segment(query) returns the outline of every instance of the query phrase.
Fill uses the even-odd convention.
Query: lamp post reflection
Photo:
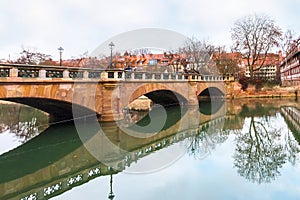
[[[111,173],[110,178],[110,191],[108,197],[109,200],[113,200],[115,196],[113,193],[112,188],[112,186],[113,178]]]

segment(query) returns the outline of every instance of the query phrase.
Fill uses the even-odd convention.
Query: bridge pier
[[[104,83],[103,85],[102,96],[106,98],[103,98],[102,111],[101,117],[100,120],[102,122],[109,122],[121,120],[123,117],[120,106],[120,101],[119,86],[117,82],[112,82],[108,83]]]

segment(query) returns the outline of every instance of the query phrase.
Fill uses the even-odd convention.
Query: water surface
[[[38,127],[44,127],[46,119],[31,110],[22,109],[27,119],[20,117],[16,120],[2,117],[0,140],[0,166],[1,170],[0,183],[0,199],[39,199],[43,198],[66,199],[175,199],[298,199],[300,195],[300,173],[299,160],[300,108],[299,103],[293,100],[259,99],[237,101],[202,103],[200,108],[190,107],[172,107],[165,110],[161,109],[153,109],[150,114],[135,124],[126,122],[100,124],[92,120],[83,122],[56,124],[51,125],[45,130]],[[3,105],[2,110],[13,109],[11,104]],[[14,128],[17,123],[19,128]]]

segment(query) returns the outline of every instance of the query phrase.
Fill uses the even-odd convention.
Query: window
[[[157,65],[157,63],[158,63],[156,59],[149,60],[149,63],[147,64],[152,65]]]

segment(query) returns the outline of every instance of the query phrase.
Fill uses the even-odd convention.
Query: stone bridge
[[[202,75],[198,74],[168,73],[162,73],[115,70],[107,70],[80,68],[45,66],[6,64],[0,64],[0,99],[20,103],[34,107],[49,113],[52,121],[57,121],[90,115],[95,116],[101,121],[115,121],[122,118],[122,110],[127,107],[129,103],[141,96],[144,95],[151,99],[154,103],[166,106],[186,104],[189,105],[198,105],[198,97],[201,96],[222,98],[226,96],[226,88],[223,84],[230,80],[221,76]]]

